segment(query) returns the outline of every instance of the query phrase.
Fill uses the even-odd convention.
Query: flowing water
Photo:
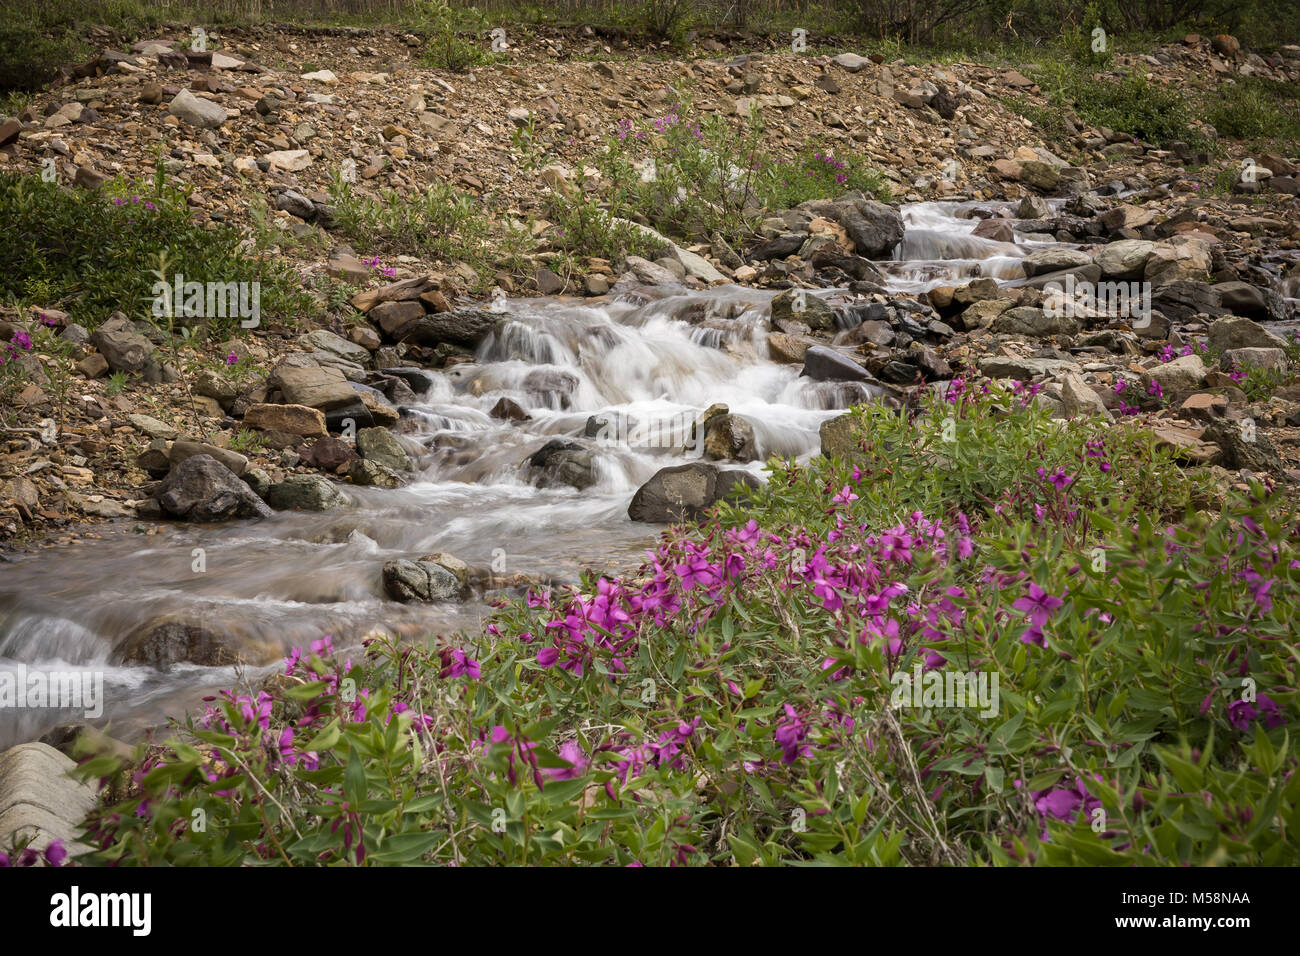
[[[702,292],[638,289],[610,301],[523,299],[508,303],[509,321],[481,346],[473,364],[430,373],[431,384],[404,416],[398,435],[418,463],[414,481],[397,490],[348,487],[349,505],[326,513],[282,513],[263,521],[204,526],[170,523],[143,535],[132,520],[108,525],[101,538],[23,554],[0,564],[0,681],[21,668],[102,673],[104,706],[99,722],[124,739],[190,707],[235,679],[234,669],[179,665],[166,670],[118,664],[114,652],[134,630],[166,620],[188,621],[231,636],[259,666],[250,675],[274,669],[285,651],[330,633],[343,649],[378,627],[419,640],[477,626],[488,611],[483,601],[404,606],[384,598],[380,570],[385,561],[441,551],[501,574],[575,580],[583,568],[615,573],[635,568],[660,529],[630,521],[626,509],[635,490],[662,467],[682,462],[690,421],[719,401],[753,422],[760,456],[809,457],[817,451],[819,423],[863,396],[854,386],[809,381],[796,368],[767,360],[764,329],[771,292],[726,286]],[[914,293],[983,275],[1006,281],[1024,276],[1017,260],[1053,243],[1033,235],[1009,244],[974,236],[972,212],[999,204],[926,203],[903,208],[906,232],[897,260],[880,264],[892,291]],[[633,423],[624,443],[585,439],[597,452],[597,483],[586,489],[540,488],[525,460],[551,438],[589,435],[593,415],[601,422]],[[83,719],[82,711],[0,707],[0,748],[35,737],[62,720]],[[497,420],[488,413],[504,397],[527,409],[531,419],[519,424]],[[195,571],[196,549],[202,549],[204,571]],[[761,464],[743,466],[761,478]]]

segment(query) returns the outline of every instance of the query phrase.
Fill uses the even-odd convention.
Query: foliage
[[[235,226],[223,224],[211,230],[192,220],[186,193],[168,182],[160,171],[151,184],[111,183],[98,192],[68,189],[35,177],[0,172],[0,220],[7,224],[0,234],[0,254],[9,265],[0,276],[0,298],[69,310],[77,321],[92,327],[116,310],[143,316],[151,310],[156,263],[163,260],[182,270],[186,282],[259,282],[262,315],[283,318],[300,314],[309,303],[295,275],[285,266],[249,256],[242,246],[243,236]],[[237,317],[214,320],[214,332],[230,332],[239,326]]]
[[[287,659],[284,673],[255,688],[223,692],[205,714],[147,753],[128,792],[87,821],[88,862],[128,864],[740,864],[1280,864],[1297,860],[1300,789],[1294,742],[1300,526],[1282,499],[1265,500],[1260,489],[1214,514],[1180,506],[1191,490],[1165,459],[1132,465],[1126,438],[1081,447],[1055,471],[1065,440],[1046,439],[1042,458],[1024,460],[1026,436],[1047,426],[1012,394],[972,392],[927,405],[925,418],[899,418],[895,438],[848,460],[773,466],[770,499],[727,509],[701,525],[670,530],[637,579],[587,580],[578,592],[536,594],[504,608],[479,637],[459,636],[424,649],[374,636],[360,660],[340,660],[327,637]],[[909,498],[907,476],[920,476],[905,430],[951,414],[969,427],[957,437],[993,471],[1002,496],[969,516],[942,503],[930,518],[920,511],[954,483],[956,467],[938,462]],[[950,697],[901,695],[899,675],[979,675],[996,690],[971,708]],[[81,766],[89,778],[113,778],[116,761],[96,757]],[[896,488],[881,500],[871,490],[898,468]],[[1159,486],[1173,497],[1147,506],[1143,495]]]

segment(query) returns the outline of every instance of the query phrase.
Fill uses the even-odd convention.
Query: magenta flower
[[[1047,623],[1053,613],[1064,604],[1063,600],[1044,591],[1035,582],[1030,582],[1028,595],[1017,599],[1011,607],[1026,613],[1032,625],[1036,628],[1040,628]]]
[[[239,357],[236,352],[231,351],[225,358],[225,364],[228,366],[232,366],[238,363]]]
[[[848,504],[853,501],[858,500],[858,496],[852,493],[849,486],[845,484],[840,493],[834,496],[833,501],[838,504]]]
[[[468,657],[462,649],[443,648],[439,652],[442,668],[440,675],[443,679],[464,676],[474,679],[481,679],[481,670],[479,662]]]

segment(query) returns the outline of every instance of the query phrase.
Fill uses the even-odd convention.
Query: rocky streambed
[[[1296,310],[1295,266],[1281,258],[1235,263],[1226,258],[1208,222],[1156,222],[1112,190],[1069,199],[904,205],[891,259],[854,256],[843,210],[794,211],[769,226],[770,264],[795,255],[778,240],[801,235],[798,252],[840,280],[824,288],[688,287],[672,261],[633,260],[607,296],[500,300],[487,308],[449,305],[419,276],[362,293],[352,301],[369,324],[362,336],[316,330],[241,391],[214,380],[196,384],[198,396],[257,431],[280,455],[275,475],[236,454],[139,415],[140,466],[154,478],[131,506],[136,517],[113,522],[94,540],[12,555],[0,568],[0,672],[89,670],[104,675],[103,710],[93,720],[128,738],[248,672],[271,672],[286,652],[330,634],[340,650],[380,627],[416,640],[478,626],[500,594],[574,581],[584,568],[613,574],[634,569],[666,519],[691,516],[738,485],[762,480],[762,461],[844,450],[828,422],[859,401],[907,402],[910,391],[973,375],[1019,380],[1061,418],[1084,413],[1144,422],[1185,459],[1234,483],[1246,472],[1293,480],[1300,394],[1294,385],[1252,402],[1230,372],[1241,367],[1288,366],[1286,335]],[[1052,283],[1147,282],[1153,307],[1149,322],[1052,308]],[[31,707],[0,709],[0,747],[38,737],[83,712]],[[138,331],[125,319],[95,333],[99,353],[123,362]],[[1258,440],[1244,443],[1233,421],[1248,417],[1260,426]],[[1206,346],[1228,364],[1207,366]]]

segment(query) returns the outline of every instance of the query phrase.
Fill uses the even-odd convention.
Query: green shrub
[[[0,172],[0,255],[8,265],[0,274],[0,298],[66,309],[81,323],[93,326],[117,309],[134,316],[149,315],[159,263],[167,264],[167,275],[182,274],[187,282],[261,282],[261,314],[278,319],[297,318],[310,304],[295,275],[287,267],[249,256],[242,247],[244,237],[234,225],[220,224],[211,230],[193,220],[186,192],[167,182],[160,169],[154,181],[148,184],[110,183],[97,192],[69,188],[31,176]],[[217,334],[230,334],[238,325],[234,316],[210,327]]]
[[[415,24],[414,30],[425,37],[425,46],[421,56],[422,65],[455,72],[463,72],[473,66],[483,65],[491,60],[486,32],[486,20],[475,7],[460,7],[453,9],[443,0],[420,0],[412,6],[410,14]],[[473,35],[468,40],[458,34],[458,27],[463,23],[468,23]]]

